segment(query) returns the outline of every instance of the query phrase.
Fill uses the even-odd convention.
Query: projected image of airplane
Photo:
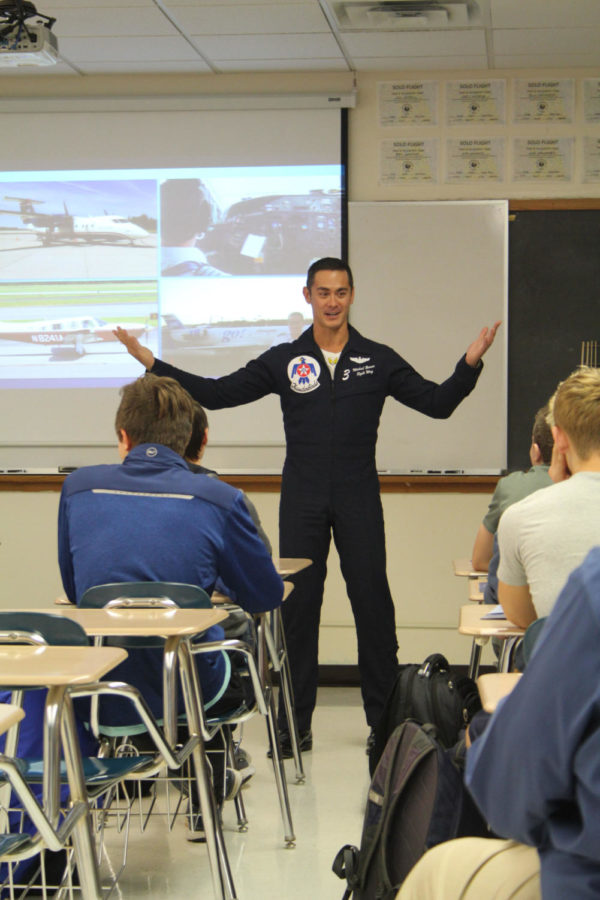
[[[112,331],[118,325],[137,337],[142,337],[147,331],[147,327],[137,322],[110,323],[95,317],[84,316],[80,317],[70,317],[22,323],[0,322],[0,341],[20,342],[34,345],[41,348],[46,348],[52,358],[80,358],[86,354],[86,345],[102,342],[118,342]]]
[[[163,314],[161,318],[162,326],[162,344],[168,348],[175,348],[187,345],[196,349],[211,351],[246,349],[250,348],[265,349],[276,344],[291,340],[289,324],[261,324],[185,325],[175,314]]]
[[[120,215],[93,215],[79,216],[71,214],[66,204],[63,200],[64,213],[51,213],[39,212],[35,207],[46,201],[27,197],[5,196],[3,200],[20,204],[18,209],[0,209],[0,214],[19,216],[27,231],[36,234],[46,246],[53,243],[82,241],[89,242],[112,243],[120,241],[127,241],[133,246],[136,242],[150,237],[150,233],[139,225]]]

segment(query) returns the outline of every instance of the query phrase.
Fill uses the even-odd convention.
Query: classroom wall
[[[467,664],[470,651],[470,639],[457,635],[458,608],[466,601],[467,581],[453,575],[451,559],[469,554],[474,534],[490,499],[486,494],[385,494],[383,503],[386,522],[389,579],[396,606],[400,659],[415,662],[431,652],[443,652],[454,662]],[[14,608],[15,604],[37,608],[47,607],[62,590],[56,558],[56,523],[59,495],[55,492],[0,492],[0,608]],[[356,663],[356,644],[353,624],[336,553],[330,554],[321,629],[320,659],[323,664],[352,665]],[[250,493],[272,542],[277,547],[278,493]],[[209,453],[205,462],[210,466]]]
[[[357,107],[350,111],[349,148],[349,200],[418,200],[600,196],[600,184],[584,184],[581,178],[581,149],[584,136],[600,136],[600,125],[584,126],[581,113],[581,78],[600,76],[599,70],[558,70],[554,71],[450,72],[376,72],[357,75]],[[387,493],[382,497],[386,522],[390,581],[398,612],[398,633],[401,661],[418,660],[431,651],[444,651],[453,662],[467,663],[471,641],[456,634],[458,608],[466,599],[466,583],[452,575],[452,558],[468,556],[476,530],[490,498],[484,494]],[[452,137],[467,137],[484,134],[504,137],[508,146],[514,136],[574,136],[577,148],[573,179],[570,183],[523,184],[510,182],[510,158],[505,162],[506,179],[503,184],[487,183],[383,186],[378,183],[380,141],[392,137],[437,137],[442,144],[451,132]],[[61,590],[55,555],[57,493],[0,492],[0,538],[1,606],[46,606]],[[181,95],[199,93],[275,91],[292,91],[348,90],[352,85],[352,76],[344,73],[304,73],[273,75],[140,77],[32,78],[22,77],[0,78],[0,101],[27,96],[56,96]],[[441,98],[446,80],[507,77],[507,125],[447,128],[443,123],[431,128],[381,128],[378,123],[377,84],[381,81],[433,79],[439,81]],[[515,77],[576,78],[576,111],[573,125],[514,126],[510,124],[510,79]],[[321,634],[321,663],[350,664],[356,661],[354,630],[336,555],[331,553]],[[276,546],[278,495],[272,492],[251,495]],[[356,296],[360,303],[360,284]]]

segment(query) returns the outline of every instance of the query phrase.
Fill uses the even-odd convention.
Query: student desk
[[[311,565],[312,565],[312,560],[307,558],[279,557],[273,557],[273,563],[280,576],[284,579],[301,571]]]
[[[226,612],[217,608],[209,609],[166,609],[162,608],[142,609],[115,608],[109,609],[80,608],[73,605],[59,605],[52,608],[51,612],[76,620],[90,637],[142,637],[155,636],[164,638],[165,671],[174,671],[167,661],[178,659],[180,668],[188,725],[191,733],[199,736],[199,742],[193,753],[201,810],[205,828],[215,896],[224,899],[235,900],[236,895],[220,823],[210,782],[203,742],[199,710],[202,703],[200,686],[189,643],[191,637],[200,634],[226,618]],[[176,710],[174,706],[174,685],[171,680],[169,689],[165,688],[165,735],[168,743],[173,747],[176,740]]]
[[[463,558],[458,558],[453,560],[454,575],[461,577],[466,577],[470,579],[476,579],[481,576],[485,576],[488,574],[483,571],[474,569],[472,565],[471,559]]]
[[[483,708],[486,712],[490,713],[494,712],[499,701],[509,694],[513,689],[521,677],[521,673],[487,673],[478,677],[477,681],[477,685]]]
[[[44,810],[53,827],[57,827],[59,814],[59,761],[60,731],[72,802],[88,803],[78,739],[69,691],[69,687],[86,685],[97,681],[127,657],[126,651],[120,648],[105,647],[2,645],[0,649],[0,686],[5,687],[48,687],[45,717],[45,751],[43,783]],[[101,900],[102,892],[100,885],[90,817],[89,813],[74,826],[73,839],[82,893],[85,900]]]
[[[478,673],[482,647],[488,642],[491,637],[496,637],[504,640],[516,637],[522,637],[526,631],[505,619],[486,619],[482,618],[494,607],[482,604],[474,605],[470,604],[460,607],[459,624],[458,633],[474,637],[469,668],[469,674],[470,678],[476,678]],[[498,666],[500,667],[504,664],[502,656]]]

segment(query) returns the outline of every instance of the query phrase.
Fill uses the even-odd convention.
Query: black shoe
[[[290,734],[287,732],[280,732],[279,735],[282,759],[288,759],[293,758],[293,753]],[[311,750],[313,741],[311,728],[306,730],[299,732],[299,748],[300,752],[307,752]],[[266,755],[271,758],[271,751],[269,750]]]
[[[375,745],[376,738],[375,728],[371,728],[366,744],[366,753],[369,757]]]

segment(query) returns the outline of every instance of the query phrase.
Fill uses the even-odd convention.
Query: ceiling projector
[[[38,13],[33,3],[22,0],[0,0],[0,67],[33,66],[46,66],[56,64],[58,56],[58,42],[51,29],[55,19]]]

